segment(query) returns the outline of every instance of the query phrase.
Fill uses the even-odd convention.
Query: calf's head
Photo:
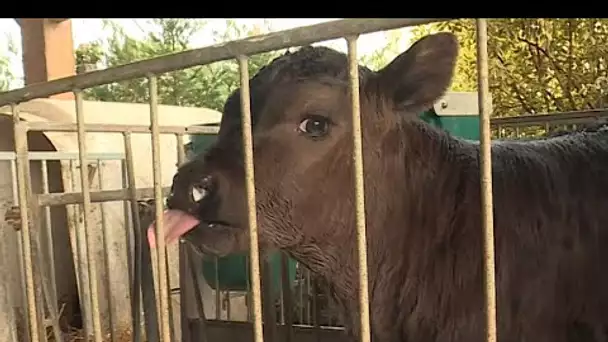
[[[347,55],[325,47],[306,47],[279,57],[259,72],[250,82],[254,149],[256,204],[261,243],[288,250],[307,263],[322,263],[334,256],[337,251],[354,247],[354,198],[353,194],[351,106],[349,91]],[[165,219],[165,230],[169,241],[183,235],[206,253],[225,254],[246,248],[248,227],[240,117],[240,94],[238,90],[226,101],[218,138],[209,150],[180,167],[174,178]],[[375,196],[382,196],[382,186],[401,179],[383,179],[388,174],[382,170],[393,166],[385,159],[404,142],[387,137],[428,108],[443,94],[450,82],[457,53],[457,42],[452,34],[441,33],[424,37],[382,69],[376,72],[360,66],[360,92],[367,188]],[[375,230],[372,219],[368,230]],[[154,244],[154,236],[150,233],[150,242]]]

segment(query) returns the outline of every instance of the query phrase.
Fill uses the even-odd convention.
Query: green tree
[[[103,23],[111,33],[109,38],[80,46],[75,53],[80,71],[90,70],[92,66],[111,67],[192,49],[191,42],[193,37],[208,31],[208,23],[202,20],[182,19],[154,19],[149,22],[151,29],[147,29],[144,39],[137,39],[128,35],[123,27],[112,21],[107,20]],[[163,104],[204,107],[221,110],[226,99],[239,84],[238,65],[233,61],[224,61],[177,71],[164,74],[159,77],[159,102]],[[86,98],[92,100],[142,103],[148,101],[147,81],[142,78],[92,88],[85,92]],[[261,33],[272,29],[267,21],[263,27],[238,25],[232,20],[226,20],[225,30],[220,31],[216,30],[211,31],[214,43],[219,43]],[[249,60],[249,70],[252,75],[282,52],[276,51],[252,56]]]
[[[560,112],[604,107],[608,89],[607,84],[606,58],[608,50],[608,19],[586,18],[584,19],[493,19],[488,22],[488,41],[490,88],[495,116],[513,116],[528,113]],[[454,80],[451,89],[455,91],[475,91],[477,87],[476,54],[476,33],[474,20],[464,19],[421,26],[413,30],[414,40],[432,32],[450,31],[458,37],[461,49]]]
[[[11,70],[11,57],[17,56],[18,50],[13,38],[9,35],[6,35],[7,44],[7,48],[5,52],[0,56],[0,91],[6,91],[10,89],[12,83],[17,79]]]
[[[233,20],[226,20],[223,30],[211,29],[208,21],[187,19],[153,19],[147,23],[146,29],[141,28],[144,38],[136,38],[126,33],[124,27],[111,20],[104,20],[104,26],[110,33],[110,37],[79,46],[75,53],[78,73],[95,69],[112,67],[191,49],[192,38],[205,33],[213,36],[213,43],[220,43],[272,31],[272,27],[267,20],[260,26],[251,26],[239,25]],[[221,110],[225,101],[231,92],[239,86],[238,65],[232,60],[167,73],[159,77],[159,101],[163,104],[204,107]],[[144,103],[148,98],[147,80],[143,79],[136,79],[92,88],[85,91],[85,98],[91,100]],[[397,29],[386,33],[388,42],[385,47],[369,55],[360,57],[361,62],[374,69],[382,67],[393,57],[399,53],[399,42],[402,36]],[[254,75],[262,67],[281,54],[284,50],[258,54],[249,58],[250,75]]]
[[[403,35],[401,30],[393,30],[384,32],[385,37],[387,42],[385,46],[367,55],[360,56],[359,59],[362,64],[375,71],[379,70],[390,62],[403,51],[401,51],[400,43]]]

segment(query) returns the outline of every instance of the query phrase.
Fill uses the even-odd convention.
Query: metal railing
[[[525,115],[513,117],[500,117],[492,119],[491,125],[493,132],[493,136],[497,138],[515,138],[538,137],[545,136],[557,130],[568,130],[575,129],[577,125],[593,123],[603,119],[608,118],[608,111],[604,109],[595,109],[593,110],[565,112],[547,114]]]
[[[141,225],[136,212],[137,201],[148,196],[155,198],[157,247],[153,258],[155,271],[154,280],[157,289],[156,306],[158,314],[158,336],[161,341],[172,341],[166,249],[164,243],[162,221],[163,198],[166,193],[161,184],[159,138],[161,134],[174,134],[178,142],[179,161],[183,162],[183,134],[215,133],[215,130],[203,127],[180,128],[159,126],[157,77],[162,73],[199,65],[236,58],[239,64],[241,86],[242,137],[245,155],[247,200],[249,213],[250,259],[254,338],[256,342],[263,342],[260,263],[255,206],[254,179],[247,56],[269,51],[345,37],[348,45],[350,92],[352,107],[357,236],[359,271],[360,336],[362,342],[369,342],[371,338],[368,299],[367,258],[365,228],[362,152],[357,53],[357,39],[360,34],[436,22],[445,19],[355,19],[341,20],[254,37],[184,52],[34,85],[0,94],[0,106],[12,105],[14,122],[18,204],[22,209],[20,213],[26,299],[30,341],[41,341],[40,313],[37,304],[36,283],[34,274],[30,226],[35,217],[35,208],[56,205],[80,204],[84,217],[84,234],[88,247],[93,243],[90,234],[92,226],[88,212],[93,202],[128,201],[131,206],[136,243],[134,257],[131,261],[131,283],[136,285],[131,294],[134,341],[140,341],[140,313],[141,301],[139,290],[142,279]],[[85,167],[80,169],[81,193],[33,195],[29,181],[31,173],[29,167],[27,133],[32,131],[50,131],[77,132],[80,165],[85,165],[89,158],[85,136],[86,132],[121,132],[124,137],[127,182],[125,190],[91,192]],[[493,236],[490,151],[490,108],[488,98],[487,28],[485,19],[477,19],[478,64],[480,123],[482,154],[482,170],[481,174],[486,257],[487,341],[496,341],[496,327]],[[85,123],[82,89],[118,81],[147,77],[149,86],[150,126],[94,125]],[[75,92],[77,123],[73,125],[45,123],[31,123],[20,120],[19,103],[64,92]],[[130,136],[134,132],[151,133],[154,189],[136,189]],[[89,297],[81,298],[92,317],[92,324],[86,328],[96,342],[104,341],[99,314],[99,298],[95,255],[85,248],[89,279]]]

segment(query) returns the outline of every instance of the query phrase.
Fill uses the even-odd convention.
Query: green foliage
[[[385,32],[387,39],[387,44],[381,49],[379,49],[368,55],[364,55],[359,58],[360,62],[364,65],[375,71],[376,71],[387,65],[393,59],[402,52],[399,44],[401,40],[402,35],[400,30],[393,30]]]
[[[529,113],[560,112],[604,107],[607,89],[606,57],[608,50],[608,19],[587,18],[583,19],[493,19],[488,21],[488,41],[490,89],[493,99],[494,115],[499,116],[513,116]],[[427,34],[440,31],[450,31],[459,38],[461,48],[455,76],[451,89],[455,91],[475,91],[477,87],[476,54],[476,33],[474,20],[466,19],[432,24],[419,27],[413,30],[415,40]]]
[[[10,63],[9,62],[9,58],[5,56],[0,56],[0,91],[5,91],[9,90],[9,88],[12,76],[13,76],[11,72],[9,67]]]
[[[76,57],[79,64],[96,64],[105,67],[112,67],[192,49],[191,40],[208,28],[207,21],[187,19],[153,19],[148,24],[153,29],[147,29],[144,39],[137,39],[127,34],[123,27],[112,21],[105,21],[104,24],[111,33],[110,37],[78,48],[76,52]],[[229,95],[239,85],[238,65],[233,61],[224,61],[208,65],[195,67],[164,74],[159,77],[159,102],[163,104],[203,107],[221,110],[225,101]],[[85,98],[92,100],[142,103],[147,101],[148,97],[147,79],[136,79],[92,88],[85,92]],[[226,29],[222,31],[211,31],[214,43],[219,43],[261,33],[270,29],[267,22],[264,28],[239,26],[232,20],[226,20]],[[282,52],[276,51],[252,56],[249,61],[249,70],[252,75]]]
[[[12,82],[16,80],[15,76],[10,69],[10,57],[17,55],[17,47],[12,37],[8,35],[6,37],[8,43],[7,46],[7,50],[4,55],[0,55],[0,91],[5,91],[9,90]]]
[[[142,38],[136,38],[126,33],[124,28],[114,21],[104,20],[104,26],[111,33],[108,38],[82,45],[75,51],[78,72],[85,72],[96,67],[107,68],[192,49],[191,42],[193,38],[205,33],[210,34],[213,38],[213,43],[221,43],[271,31],[272,27],[267,20],[261,27],[239,25],[233,20],[226,20],[224,30],[211,29],[208,22],[202,20],[182,19],[153,19],[147,23],[146,29],[140,28],[146,35]],[[172,105],[204,107],[220,110],[230,93],[239,86],[238,64],[231,60],[164,74],[159,77],[159,103]],[[136,79],[92,88],[85,91],[85,98],[90,100],[145,103],[148,99],[147,81],[143,79]],[[388,63],[393,56],[399,53],[399,40],[401,36],[399,31],[388,32],[389,41],[386,47],[368,56],[361,56],[360,61],[376,70]],[[249,71],[252,76],[262,67],[284,52],[274,51],[249,57]]]

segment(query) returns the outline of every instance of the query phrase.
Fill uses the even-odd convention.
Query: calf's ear
[[[378,72],[377,79],[380,92],[392,102],[396,110],[416,114],[431,107],[436,100],[441,97],[448,87],[450,85],[458,52],[458,42],[455,36],[450,33],[444,32],[426,36],[420,39],[407,50]]]

